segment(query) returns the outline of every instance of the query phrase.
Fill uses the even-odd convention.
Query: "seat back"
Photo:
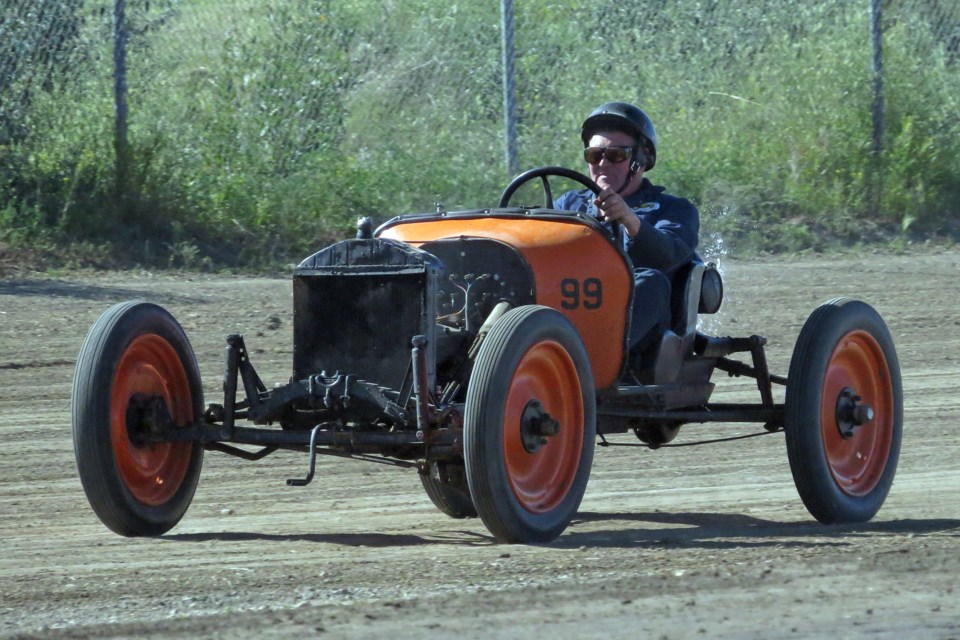
[[[713,264],[705,264],[698,257],[676,271],[672,280],[671,303],[671,325],[662,338],[650,372],[653,384],[663,384],[674,382],[682,369],[683,363],[693,352],[699,313],[713,314],[718,310],[722,297],[722,283],[719,273]]]
[[[671,328],[678,336],[683,336],[691,332],[695,332],[696,328],[701,289],[701,285],[706,267],[702,261],[695,260],[681,267],[673,276],[671,298]]]

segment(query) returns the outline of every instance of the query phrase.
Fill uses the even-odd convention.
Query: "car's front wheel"
[[[200,375],[190,343],[179,324],[165,309],[148,302],[127,302],[110,307],[89,330],[76,364],[72,395],[72,419],[75,454],[82,486],[94,511],[108,528],[124,536],[160,535],[176,525],[192,501],[202,464],[203,448],[199,442],[175,442],[145,443],[144,432],[171,423],[181,428],[193,424],[203,413],[203,399]]]
[[[551,541],[565,530],[579,507],[589,478],[595,445],[596,413],[592,372],[586,351],[576,330],[562,313],[544,306],[524,306],[509,311],[493,326],[477,356],[466,395],[464,446],[467,478],[471,496],[482,521],[500,542],[539,543]]]

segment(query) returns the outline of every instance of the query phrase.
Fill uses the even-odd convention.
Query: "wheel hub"
[[[546,412],[541,402],[536,399],[532,399],[525,405],[521,418],[520,432],[524,448],[528,453],[534,453],[549,442],[548,438],[557,435],[560,429],[560,423]]]
[[[862,402],[862,398],[850,387],[844,387],[838,397],[836,411],[836,418],[838,429],[842,438],[849,439],[854,436],[858,428],[872,421],[874,417],[874,411],[871,406]]]
[[[128,437],[135,446],[142,446],[148,442],[149,436],[158,435],[164,431],[175,426],[165,401],[160,396],[154,395],[150,396],[140,393],[135,393],[130,397],[125,416],[125,421]]]

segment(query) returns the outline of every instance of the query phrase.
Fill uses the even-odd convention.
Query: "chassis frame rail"
[[[176,425],[162,403],[144,399],[137,415],[128,416],[131,438],[145,445],[166,442],[200,442],[206,448],[251,461],[259,460],[281,449],[310,453],[309,468],[305,479],[288,479],[288,486],[304,486],[314,478],[316,455],[343,457],[405,467],[419,467],[432,461],[463,455],[463,428],[457,420],[447,420],[452,415],[463,415],[460,404],[438,402],[425,387],[422,373],[425,367],[422,336],[415,337],[411,353],[414,411],[393,401],[374,386],[349,376],[323,374],[268,390],[251,364],[242,336],[234,334],[227,337],[223,404],[210,404],[200,421],[187,425]],[[624,387],[598,400],[598,417],[626,418],[638,422],[680,424],[715,422],[762,424],[767,433],[783,430],[785,406],[773,402],[772,384],[787,384],[787,378],[770,374],[763,349],[766,340],[758,335],[747,338],[710,339],[701,354],[716,359],[716,367],[731,376],[755,378],[762,403],[707,403],[697,406],[674,406],[670,399],[690,386],[675,385]],[[272,425],[293,402],[304,400],[330,406],[345,406],[358,401],[373,406],[395,421],[392,425],[361,421],[348,426],[341,421],[322,421],[306,428],[244,427],[236,425],[237,419],[246,419],[258,425]],[[732,352],[750,352],[753,366],[726,357]],[[604,436],[615,432],[597,431],[604,447],[606,443]],[[246,398],[238,402],[237,392],[241,385]],[[249,451],[237,445],[262,447],[257,451]]]

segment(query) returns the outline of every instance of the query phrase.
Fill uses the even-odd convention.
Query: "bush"
[[[24,244],[57,242],[105,248],[118,262],[183,266],[261,266],[290,262],[351,231],[358,215],[383,220],[398,213],[430,210],[439,202],[449,209],[492,206],[507,181],[503,157],[500,17],[497,3],[441,3],[424,0],[219,1],[128,3],[129,160],[119,181],[115,165],[110,3],[43,2],[47,14],[33,15],[34,4],[22,0],[0,10],[0,33],[21,44],[15,64],[0,67],[0,241]],[[960,201],[960,76],[950,30],[921,11],[887,9],[884,154],[874,156],[868,4],[770,0],[735,6],[689,0],[576,3],[533,0],[516,5],[516,69],[521,167],[557,164],[580,168],[578,129],[583,116],[602,101],[621,98],[642,105],[658,124],[661,152],[652,179],[700,204],[706,232],[757,250],[799,251],[915,234],[957,236],[956,202]]]

